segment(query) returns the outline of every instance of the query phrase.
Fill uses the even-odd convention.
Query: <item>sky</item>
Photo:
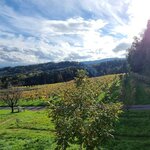
[[[128,49],[133,41],[133,37],[141,34],[146,27],[148,19],[150,18],[150,1],[146,0],[0,0],[0,67],[24,65],[49,62],[70,61],[85,61],[116,57],[125,57]]]

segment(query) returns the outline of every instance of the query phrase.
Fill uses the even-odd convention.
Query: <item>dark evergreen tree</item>
[[[140,39],[136,37],[134,38],[134,42],[132,44],[130,49],[129,50],[128,57],[128,61],[130,65],[131,69],[131,71],[142,74],[146,75],[150,75],[150,64],[149,66],[150,62],[150,21],[149,19],[147,26],[147,28],[141,38],[142,39]]]

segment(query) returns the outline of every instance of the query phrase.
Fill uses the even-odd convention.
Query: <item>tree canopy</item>
[[[135,37],[130,49],[129,48],[128,61],[129,62],[131,69],[131,71],[142,74],[146,75],[150,75],[150,64],[149,66],[150,62],[150,19],[147,24],[147,28],[146,29],[141,37],[142,38],[139,38]]]

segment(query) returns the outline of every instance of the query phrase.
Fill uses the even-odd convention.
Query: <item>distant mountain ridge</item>
[[[32,85],[45,84],[68,81],[74,79],[75,76],[78,69],[86,69],[90,77],[98,76],[108,74],[121,73],[126,72],[126,61],[125,59],[117,58],[109,58],[111,59],[106,59],[93,61],[79,62],[73,62],[67,61],[55,63],[53,62],[46,63],[33,65],[24,66],[10,67],[1,68],[0,71],[0,86],[2,87],[6,87],[9,85],[17,86],[20,85]]]
[[[90,61],[85,61],[81,62],[87,65],[91,65],[100,63],[105,62],[116,60],[122,60],[126,58],[119,58],[115,57],[117,58],[107,58],[98,60]]]

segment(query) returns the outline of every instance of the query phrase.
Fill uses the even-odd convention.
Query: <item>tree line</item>
[[[127,72],[127,63],[125,59],[121,59],[119,60],[115,60],[103,62],[95,64],[88,65],[76,62],[72,62],[50,63],[35,65],[20,67],[8,68],[0,69],[0,87],[2,88],[6,88],[10,86],[10,85],[15,86],[28,86],[35,85],[48,84],[68,81],[73,80],[76,75],[77,71],[77,70],[82,69],[86,70],[88,72],[88,76],[90,77],[94,77],[103,75],[112,74],[123,73]]]
[[[142,33],[140,37],[134,37],[134,40],[131,46],[128,51],[129,51],[127,59],[128,59],[128,62],[130,66],[131,71],[136,73],[140,73],[138,74],[149,76],[150,74],[150,19],[147,24],[147,27],[143,34]]]

